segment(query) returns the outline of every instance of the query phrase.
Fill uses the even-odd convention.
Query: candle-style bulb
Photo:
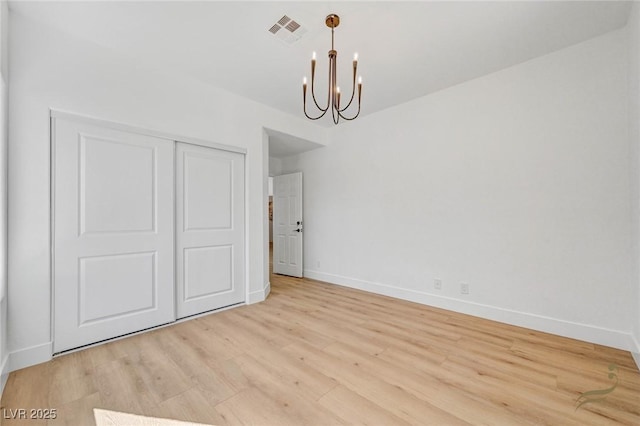
[[[306,85],[307,83],[307,79],[306,76],[304,77],[303,78],[303,85],[307,86]]]
[[[316,53],[314,50],[312,53],[312,60],[315,61],[316,59]]]
[[[362,76],[359,76],[358,80],[358,84],[361,85],[362,85]]]
[[[353,60],[356,61],[358,60],[358,54],[357,52],[355,53],[354,54]]]

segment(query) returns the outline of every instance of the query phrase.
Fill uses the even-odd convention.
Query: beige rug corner
[[[213,426],[199,423],[186,422],[176,420],[150,417],[101,409],[96,408],[93,410],[96,423],[96,426]]]

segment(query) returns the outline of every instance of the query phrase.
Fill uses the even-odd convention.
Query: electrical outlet
[[[464,295],[468,295],[469,293],[469,284],[464,282],[461,282],[460,287],[460,293]]]
[[[443,289],[442,288],[442,280],[440,279],[434,279],[434,289],[439,290]]]

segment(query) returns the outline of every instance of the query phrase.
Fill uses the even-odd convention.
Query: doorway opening
[[[275,190],[274,177],[299,172],[290,166],[296,162],[289,161],[292,157],[296,157],[305,152],[324,147],[322,144],[281,132],[265,128],[264,132],[266,147],[263,159],[266,168],[264,188],[268,190],[264,198],[266,204],[265,213],[265,223],[269,230],[265,234],[265,259],[268,263],[268,277],[271,282],[271,275],[274,271],[274,258],[277,259],[277,254],[276,232],[274,232],[276,209]],[[293,236],[302,234],[302,217],[295,219],[294,225],[299,225],[292,229]],[[303,256],[301,246],[298,257],[298,262],[302,263]]]

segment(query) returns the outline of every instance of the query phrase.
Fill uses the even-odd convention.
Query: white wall
[[[629,41],[629,136],[631,151],[630,159],[631,163],[632,199],[632,220],[634,241],[633,250],[633,260],[634,264],[633,285],[635,292],[631,295],[635,303],[634,308],[635,317],[632,326],[634,333],[635,347],[632,351],[637,364],[640,368],[640,242],[640,6],[639,2],[634,2],[627,26]]]
[[[249,302],[262,300],[268,288],[267,213],[268,137],[262,126],[313,141],[325,136],[322,130],[305,120],[297,119],[251,101],[179,76],[152,70],[136,64],[134,59],[121,56],[109,50],[75,38],[11,12],[10,19],[10,72],[13,77],[10,82],[9,179],[9,292],[9,347],[11,351],[11,370],[47,360],[51,354],[50,266],[49,157],[49,109],[53,108],[163,132],[246,148],[247,188],[248,260]]]
[[[304,172],[305,250],[304,260],[306,276],[616,347],[631,348],[631,325],[635,305],[630,297],[632,263],[627,100],[627,36],[623,29],[548,55],[333,128],[328,147],[283,160],[283,172],[300,171]],[[470,295],[460,295],[460,282],[469,283]],[[443,279],[443,290],[434,290],[433,279]]]
[[[0,0],[0,397],[5,386],[8,375],[7,323],[7,215],[7,159],[8,137],[8,14],[8,3]]]
[[[273,177],[274,176],[280,175],[282,172],[282,160],[278,158],[273,157],[269,157],[269,176]]]

